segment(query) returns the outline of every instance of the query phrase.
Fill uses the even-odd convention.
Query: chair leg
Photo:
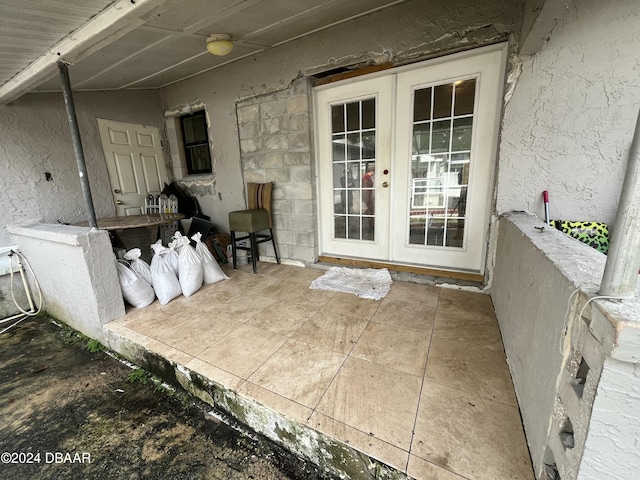
[[[280,261],[276,246],[274,237],[273,232],[271,227],[270,229],[270,233],[271,239],[273,246],[276,259],[277,263],[280,264]]]
[[[256,274],[257,272],[256,261],[257,263],[257,252],[258,248],[257,247],[256,236],[255,232],[249,233],[250,237],[250,241],[251,251],[252,261],[253,273]]]
[[[230,232],[232,249],[232,253],[233,261],[232,259],[233,269],[235,272],[236,268],[236,250],[235,237],[235,233],[232,229]]]

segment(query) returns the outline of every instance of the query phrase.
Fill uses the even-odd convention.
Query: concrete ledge
[[[164,356],[143,345],[146,337],[121,327],[114,323],[104,327],[102,335],[104,345],[174,386],[180,386],[199,399],[221,412],[301,457],[311,461],[333,477],[352,480],[403,480],[408,479],[407,475],[359,451],[348,445],[263,405],[258,402],[204,376],[181,364],[177,361]],[[134,338],[128,338],[128,334],[132,334]]]
[[[630,300],[614,301],[597,297],[607,256],[549,226],[533,215],[522,213],[502,215],[499,221],[494,280],[491,293],[521,412],[534,469],[541,478],[548,478],[542,473],[545,466],[554,465],[563,480],[582,478],[631,480],[636,474],[616,460],[622,455],[639,464],[640,454],[621,447],[636,442],[628,426],[640,427],[640,370],[638,366],[640,354],[640,288],[636,287],[636,297]],[[570,448],[564,442],[568,436],[572,442]]]
[[[112,249],[107,231],[72,226],[40,223],[29,226],[9,227],[9,231],[13,240],[32,267],[44,297],[44,309],[51,317],[59,319],[91,338],[100,338],[102,334],[102,324],[124,315],[125,311]]]
[[[11,225],[6,227],[11,235],[20,236],[43,240],[50,242],[77,246],[80,245],[80,239],[91,230],[87,227],[81,227],[68,225],[39,223],[23,226]]]

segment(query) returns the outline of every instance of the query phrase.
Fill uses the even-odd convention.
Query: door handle
[[[382,187],[385,188],[387,188],[389,185],[390,184],[386,181],[382,183]]]
[[[118,205],[122,205],[123,204],[122,200],[116,200],[116,202],[114,202]]]
[[[121,193],[121,190],[120,189],[116,189],[115,188],[114,193],[119,194]]]

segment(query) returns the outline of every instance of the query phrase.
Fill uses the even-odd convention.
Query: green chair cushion
[[[252,209],[248,210],[245,210],[229,212],[229,224],[230,230],[251,233],[269,229],[269,219],[267,210],[261,209]]]

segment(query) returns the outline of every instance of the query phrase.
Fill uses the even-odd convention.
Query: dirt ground
[[[277,479],[297,479],[312,480],[325,478],[313,467],[259,436],[242,434],[209,414],[205,406],[182,392],[173,393],[157,386],[142,371],[134,370],[101,351],[91,352],[95,345],[53,324],[45,316],[32,320],[26,320],[0,337],[0,479]]]

